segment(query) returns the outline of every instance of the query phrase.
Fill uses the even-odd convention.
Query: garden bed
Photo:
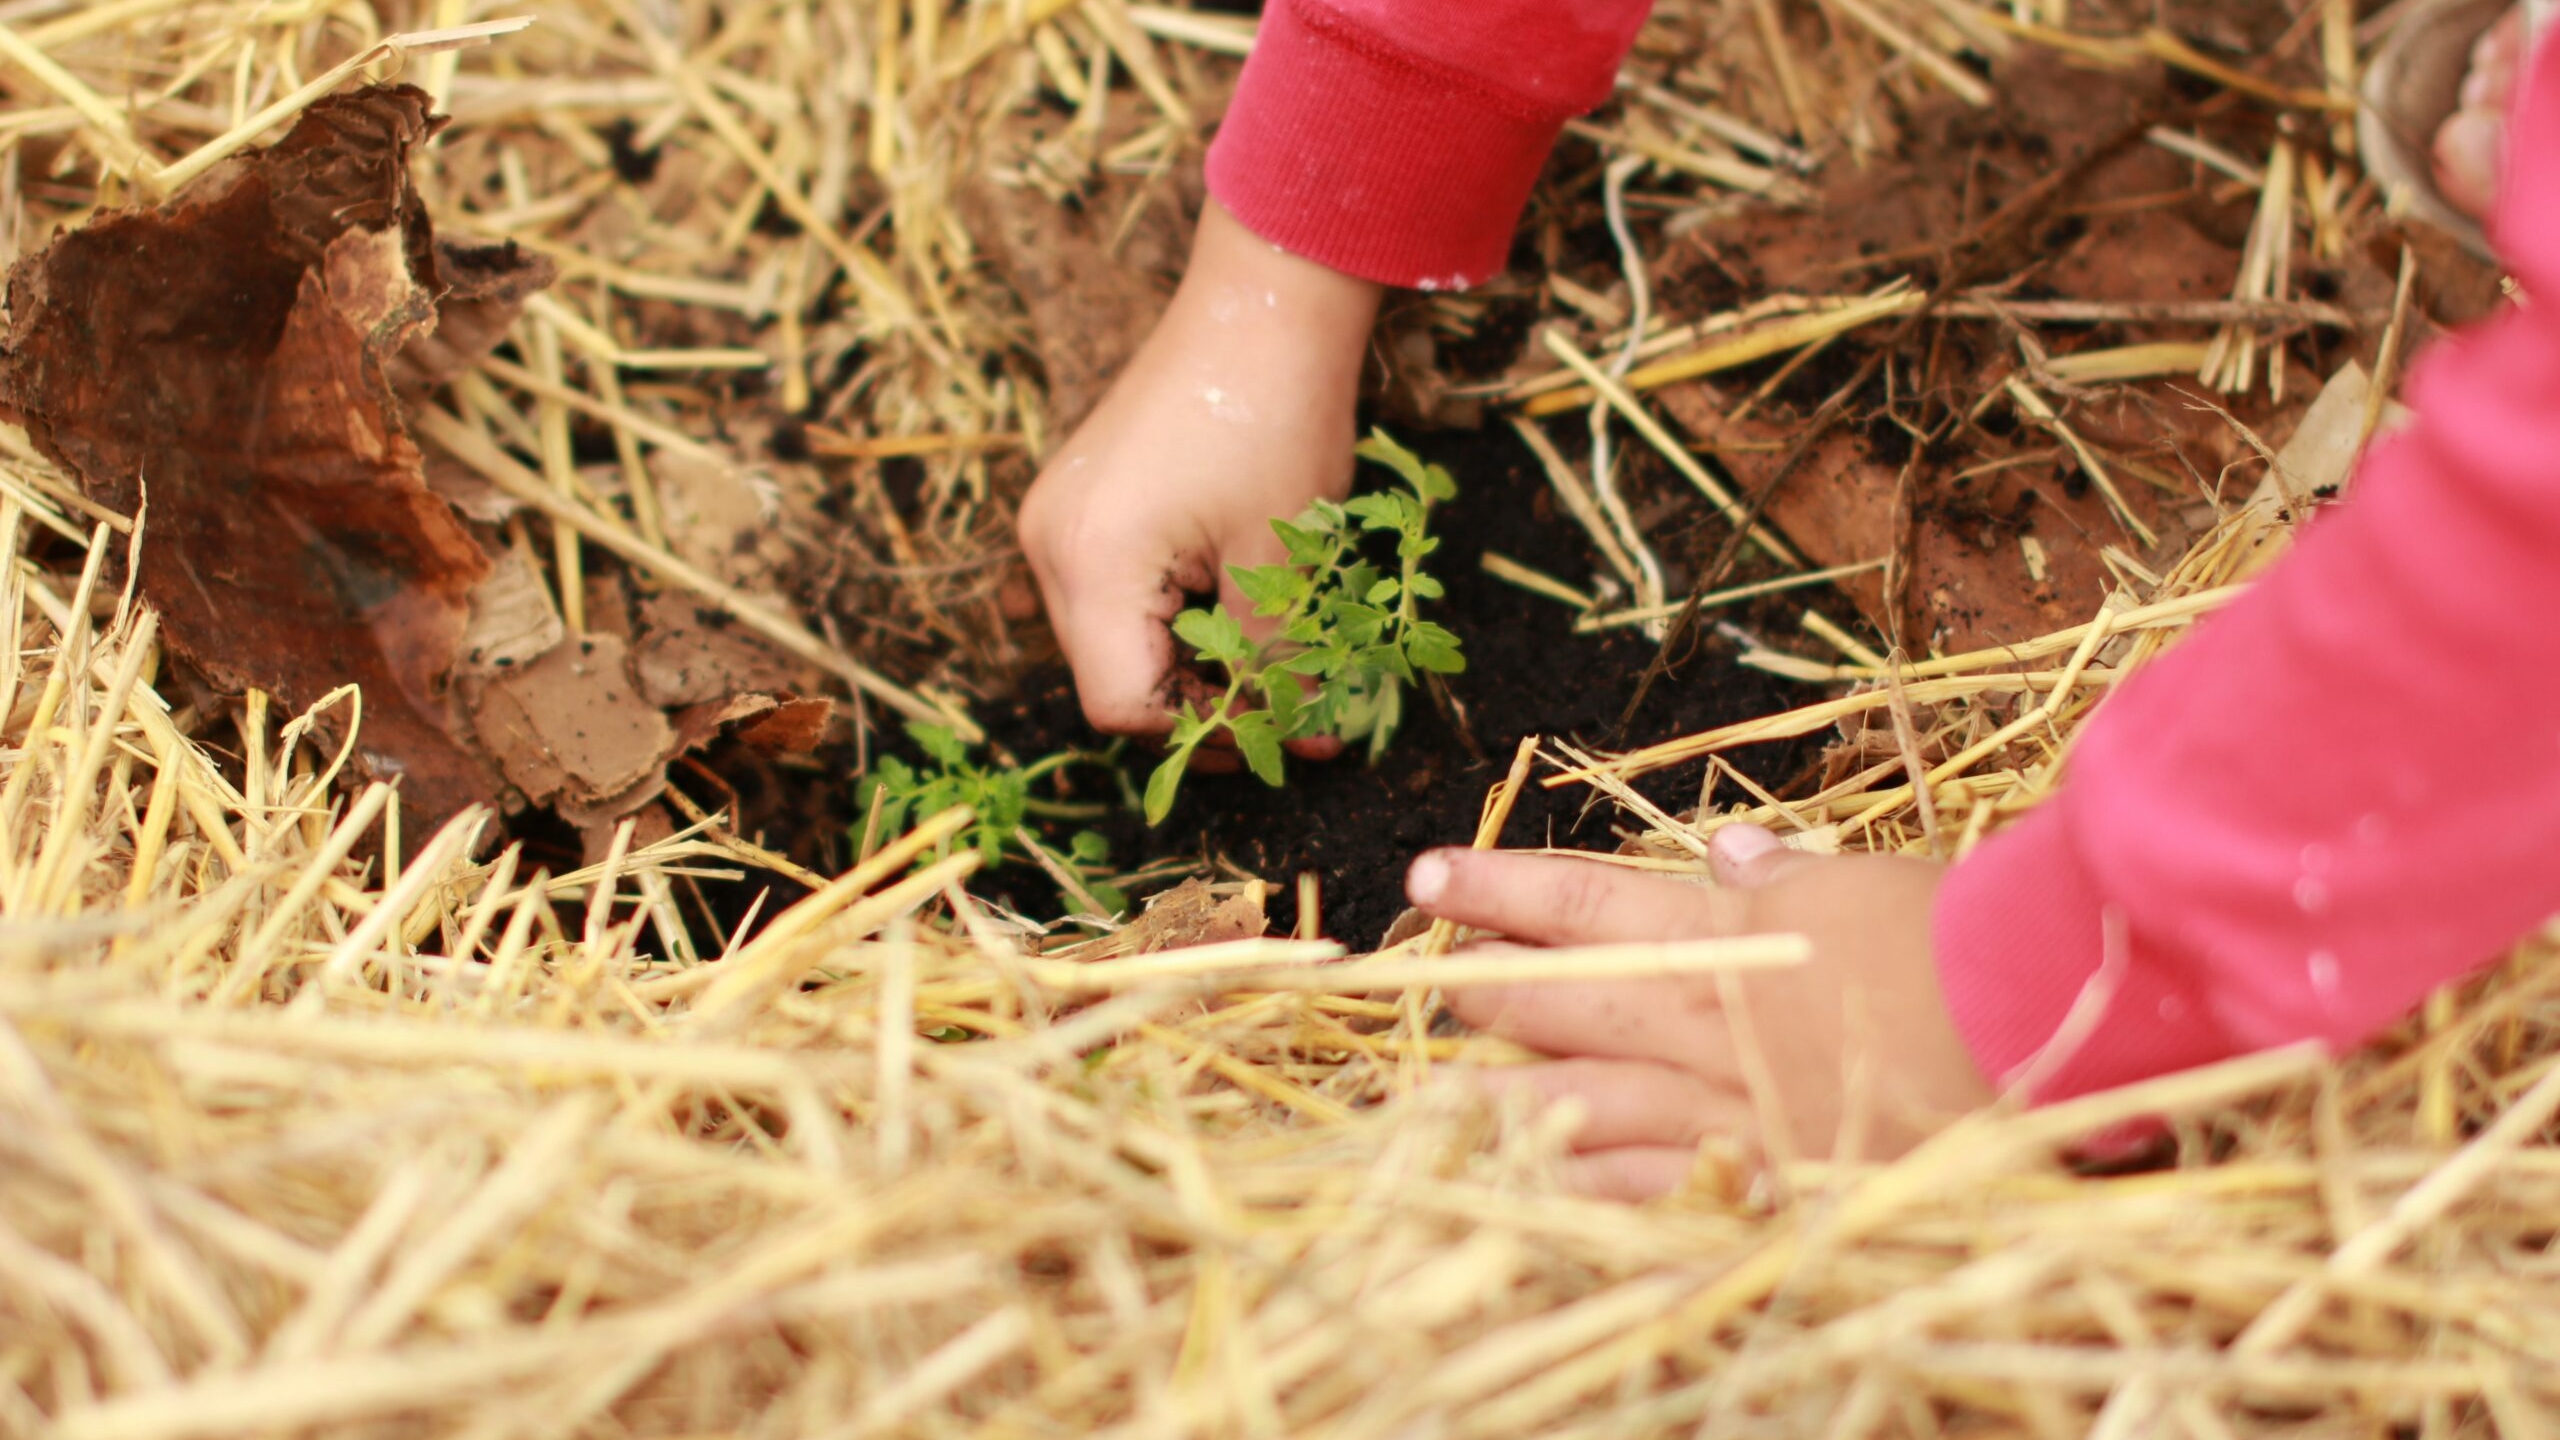
[[[1420,700],[1378,764],[1198,778],[1165,827],[1102,819],[1115,874],[1152,911],[1077,926],[1020,862],[983,874],[951,817],[861,838],[861,774],[906,745],[901,720],[983,731],[988,753],[1026,760],[1087,744],[1009,538],[1035,467],[1162,299],[1250,16],[1132,4],[21,6],[0,36],[0,230],[23,266],[89,253],[13,299],[9,402],[31,425],[0,431],[0,1435],[2256,1436],[2548,1433],[2559,1413],[2560,1004],[2545,943],[2340,1061],[2270,1055],[2031,1113],[1998,1110],[1890,1166],[1850,1158],[1750,1179],[1752,1157],[1710,1147],[1697,1185],[1633,1210],[1562,1188],[1558,1118],[1492,1108],[1434,1081],[1519,1057],[1433,1000],[1451,970],[1428,938],[1386,945],[1402,860],[1424,843],[1619,851],[1691,867],[1696,841],[1747,818],[1813,844],[1952,856],[2034,803],[2101,698],[2284,546],[2312,496],[2260,484],[2290,443],[2317,490],[2356,442],[2367,376],[2495,301],[2497,276],[2396,221],[2363,183],[2338,107],[2373,18],[2329,7],[1988,8],[1962,0],[1664,4],[1630,62],[1626,92],[1575,129],[1533,201],[1512,274],[1484,293],[1400,301],[1382,327],[1370,416],[1450,467],[1445,617],[1467,645],[1445,707]],[[203,201],[300,119],[368,137],[353,171],[408,243],[339,258],[383,282],[321,295],[278,267],[380,219],[275,184],[278,244],[237,328],[156,323],[247,245],[178,271],[132,267],[151,246],[45,249],[102,213]],[[441,546],[387,564],[278,449],[234,444],[239,407],[73,410],[120,385],[168,402],[315,354]],[[2091,1175],[2066,1159],[2072,1140],[2143,1114],[2172,1126],[2136,1174]],[[327,646],[224,621],[362,593]],[[428,233],[518,277],[470,294],[425,283]],[[1576,396],[1640,313],[1623,397]],[[1594,498],[1592,410],[1605,414],[1623,521]],[[376,348],[442,303],[441,351]]]

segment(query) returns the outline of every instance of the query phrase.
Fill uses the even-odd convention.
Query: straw
[[[1715,1136],[1683,1196],[1637,1209],[1571,1193],[1576,1120],[1469,1081],[1534,1056],[1444,1022],[1431,998],[1451,985],[1681,982],[1684,994],[1805,957],[1794,936],[1524,951],[1343,953],[1304,886],[1300,937],[1150,950],[1147,916],[1098,938],[999,911],[957,811],[831,851],[717,795],[718,761],[585,858],[479,815],[429,833],[392,790],[349,785],[379,696],[220,696],[187,672],[129,577],[181,507],[112,516],[12,433],[0,443],[0,1228],[0,1433],[74,1437],[960,1435],[1469,1437],[2187,1435],[2199,1440],[2551,1434],[2560,974],[2548,935],[2358,1053],[2289,1049],[2048,1108],[1966,1116],[1906,1158],[1781,1158],[1757,1185]],[[422,82],[463,117],[418,163],[440,229],[524,246],[562,269],[502,354],[407,415],[439,481],[513,517],[487,527],[601,630],[626,594],[702,605],[805,663],[865,715],[852,743],[772,771],[791,787],[846,787],[881,715],[960,721],[958,695],[997,694],[1031,641],[997,599],[1014,558],[1009,509],[1054,436],[1021,310],[954,206],[984,170],[1033,168],[1125,223],[1121,181],[1193,165],[1252,27],[1206,11],[1099,0],[729,6],[563,0],[527,26],[475,7],[116,0],[0,14],[0,232],[27,250],[101,206],[162,200],[357,75]],[[2352,237],[2373,216],[2331,125],[2353,85],[2344,6],[2307,11],[2299,48],[2228,64],[2057,4],[1863,0],[1811,10],[1661,2],[1594,132],[1647,167],[1618,205],[1655,317],[1568,307],[1563,345],[1472,389],[1523,409],[1606,405],[1667,459],[1682,519],[1642,524],[1663,492],[1630,475],[1620,524],[1569,465],[1549,468],[1577,556],[1504,573],[1637,586],[1639,555],[1690,563],[1736,513],[1649,407],[1685,378],[1878,348],[1873,322],[1931,306],[1928,332],[1876,370],[1947,473],[2069,454],[2120,482],[2148,458],[2096,419],[2171,397],[2153,377],[2249,347],[2267,365],[2382,340],[2385,320],[2289,293],[2277,220]],[[2248,509],[2121,563],[2080,623],[1947,656],[1867,644],[1845,597],[1809,591],[1877,566],[1737,573],[1702,604],[1757,604],[1747,683],[1808,687],[1766,713],[1612,756],[1546,743],[1620,826],[1606,864],[1685,879],[1722,826],[1772,824],[1813,852],[1959,854],[2040,802],[2103,697],[2230,599],[2295,518]],[[1807,186],[1892,157],[1912,95],[2008,83],[1989,36],[2114,70],[2153,52],[2248,106],[2292,106],[2295,184],[2241,159],[2264,244],[2227,300],[2010,299],[2013,276],[1984,274],[1929,301],[1872,256],[1843,290],[1697,301],[1673,275],[1752,166]],[[742,477],[787,576],[751,586],[679,524],[687,466]],[[2059,357],[2020,378],[2060,427],[2019,447],[1928,425],[1947,388],[2011,399],[2005,368],[1937,367],[2009,352],[2015,325]],[[2059,1148],[2142,1117],[2166,1117],[2178,1158],[2150,1174],[2079,1174]],[[1740,747],[1812,736],[1850,746],[1808,777],[1742,773]],[[2234,144],[2228,98],[2172,120],[2191,159]],[[1487,847],[1531,777],[1526,749],[1482,787]],[[1701,814],[1672,799],[1642,777],[1693,760],[1714,779]],[[1569,232],[1605,203],[1560,174],[1540,202]],[[2386,351],[2415,347],[2421,260],[2411,259]],[[2269,435],[2300,401],[2255,389],[2229,409]],[[1773,1118],[1804,1113],[1773,1052],[1754,1095]],[[1629,357],[1628,384],[1597,387],[1571,357]],[[1773,390],[1757,423],[1799,428]]]

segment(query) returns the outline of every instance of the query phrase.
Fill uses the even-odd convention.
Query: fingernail
[[[1727,826],[1716,833],[1710,841],[1710,850],[1716,859],[1730,866],[1742,867],[1784,847],[1773,832],[1756,825],[1738,824]]]
[[[1417,858],[1408,869],[1407,894],[1413,904],[1428,910],[1446,893],[1453,869],[1444,852],[1431,851]]]

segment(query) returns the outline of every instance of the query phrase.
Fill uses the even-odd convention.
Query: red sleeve
[[[2431,353],[2411,378],[2414,426],[2367,458],[2351,500],[2307,526],[2295,550],[2243,599],[2123,687],[2089,726],[2054,799],[1949,872],[1933,920],[1941,979],[1956,1020],[1988,1076],[2011,1079],[2043,1048],[2104,961],[2112,994],[2093,1035],[2039,1088],[2037,1099],[2057,1099],[2305,1039],[2353,1045],[2405,1015],[2430,991],[2484,965],[2560,907],[2560,333],[2560,45],[2541,46],[2514,116],[2495,237],[2531,299]]]
[[[1211,192],[1250,229],[1284,249],[1345,273],[1391,285],[1449,290],[1480,283],[1503,270],[1522,208],[1563,123],[1607,99],[1619,64],[1650,8],[1650,0],[1272,0],[1207,164]]]

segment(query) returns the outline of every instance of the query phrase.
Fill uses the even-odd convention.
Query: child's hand
[[[1528,943],[1556,945],[1625,943],[1783,932],[1806,935],[1813,958],[1796,969],[1742,972],[1736,976],[1798,1155],[1828,1156],[1839,1140],[1855,1077],[1866,1119],[1858,1153],[1869,1160],[1900,1153],[1935,1129],[1995,1098],[1954,1028],[1941,998],[1929,938],[1930,905],[1942,870],[1933,864],[1882,857],[1812,858],[1783,849],[1767,831],[1738,825],[1719,832],[1712,848],[1721,889],[1650,877],[1593,862],[1464,850],[1431,851],[1415,861],[1407,879],[1411,900],[1427,913]],[[1577,1181],[1596,1193],[1636,1200],[1677,1189],[1691,1174],[1700,1141],[1715,1134],[1754,1138],[1761,1129],[1712,975],[1636,981],[1544,982],[1453,994],[1452,1007],[1464,1021],[1557,1057],[1549,1063],[1491,1073],[1494,1084],[1527,1087],[1541,1100],[1581,1099],[1587,1115],[1575,1140]]]
[[[1020,536],[1091,723],[1107,733],[1150,734],[1169,730],[1176,656],[1168,625],[1188,593],[1218,593],[1258,640],[1264,636],[1225,568],[1277,563],[1286,557],[1268,522],[1296,518],[1316,497],[1342,497],[1350,482],[1358,379],[1381,288],[1273,249],[1212,202],[1202,217],[1189,269],[1172,306],[1108,396],[1037,478],[1019,513]]]

